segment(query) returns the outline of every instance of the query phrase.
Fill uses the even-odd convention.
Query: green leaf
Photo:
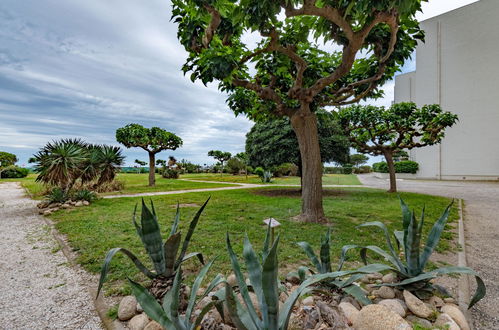
[[[409,252],[406,256],[406,260],[408,268],[408,273],[412,276],[417,275],[421,272],[419,267],[419,263],[420,255],[419,256],[420,241],[418,224],[413,211],[411,215],[411,220],[408,229],[406,240],[406,250]]]
[[[256,254],[246,233],[244,240],[243,247],[243,255],[248,272],[249,279],[255,293],[259,301],[262,314],[264,318],[264,323],[266,322],[265,318],[267,317],[267,305],[262,287],[262,267],[259,262]]]
[[[265,302],[268,309],[268,323],[265,323],[265,317],[264,320],[264,327],[270,329],[277,329],[278,325],[279,309],[279,301],[278,278],[278,266],[277,249],[279,241],[279,235],[273,245],[263,265],[262,278],[262,288],[265,299]]]
[[[189,320],[191,317],[192,312],[196,303],[196,296],[199,289],[204,278],[216,259],[213,259],[213,260],[206,264],[199,272],[192,286],[187,308],[185,314],[186,319]]]
[[[170,237],[174,235],[177,231],[178,225],[179,225],[180,217],[180,209],[178,201],[177,203],[176,214],[172,226],[170,234]]]
[[[331,272],[332,270],[330,258],[330,243],[331,229],[329,228],[325,235],[325,236],[321,245],[320,255],[322,267],[323,268],[319,271],[322,273]]]
[[[312,248],[308,242],[300,242],[296,243],[298,244],[309,258],[314,266],[317,270],[317,272],[322,273],[322,265],[317,257],[314,252]]]
[[[179,232],[172,235],[166,240],[164,244],[165,264],[166,265],[165,276],[168,277],[173,275],[175,270],[176,258],[180,244],[181,240],[181,233]]]
[[[130,279],[128,279],[132,289],[132,292],[143,309],[146,314],[153,320],[159,323],[163,327],[168,329],[173,328],[173,324],[168,318],[164,310],[152,295],[143,287],[139,284]]]
[[[249,313],[243,308],[238,308],[237,298],[236,298],[231,286],[226,282],[225,285],[225,299],[230,318],[237,329],[244,330],[248,329],[246,326],[247,324],[250,328],[249,329],[260,329],[254,324],[242,321],[238,312],[243,313]]]
[[[352,285],[347,286],[342,288],[343,291],[348,294],[355,298],[358,301],[364,305],[368,305],[372,303],[370,299],[366,297],[366,295],[362,289],[353,283]]]
[[[141,226],[136,225],[137,231],[150,258],[158,275],[164,274],[166,270],[164,251],[159,225],[156,217],[147,207],[143,199],[142,200]]]
[[[181,268],[179,268],[174,279],[172,287],[165,295],[163,301],[163,308],[166,313],[170,318],[174,325],[175,329],[180,330],[187,328],[181,323],[178,312],[180,300],[180,290],[182,279],[182,273]]]

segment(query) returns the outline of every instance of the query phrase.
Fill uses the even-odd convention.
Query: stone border
[[[467,307],[468,305],[468,300],[471,292],[470,287],[469,275],[464,275],[464,274],[459,277],[457,292],[458,290],[458,302],[459,306],[463,312],[468,321],[471,330],[474,330],[471,314]],[[459,198],[459,202],[458,206],[459,210],[458,231],[458,241],[460,249],[457,254],[458,258],[458,267],[467,267],[466,246],[465,235],[465,231],[463,209],[463,200]]]

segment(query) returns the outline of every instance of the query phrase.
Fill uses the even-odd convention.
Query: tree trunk
[[[149,186],[155,186],[155,153],[151,152],[149,152]]]
[[[305,104],[296,114],[291,117],[291,122],[299,143],[302,165],[302,212],[300,216],[302,221],[309,222],[326,222],[322,202],[322,167],[318,135],[317,120],[315,114],[310,111],[308,104]]]
[[[390,187],[388,191],[389,192],[395,192],[397,191],[396,182],[396,176],[394,162],[392,153],[391,149],[384,152],[384,155],[388,166],[390,182]]]

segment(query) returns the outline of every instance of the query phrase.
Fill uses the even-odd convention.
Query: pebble
[[[427,306],[426,306],[424,302],[408,291],[404,289],[403,293],[406,305],[411,312],[417,316],[424,318],[428,318],[432,315],[433,311]]]
[[[307,297],[302,300],[302,305],[307,306],[314,306],[314,298],[311,296]]]
[[[442,313],[444,313],[450,316],[459,326],[462,330],[470,330],[470,327],[464,315],[460,309],[457,306],[453,305],[445,304],[441,309]]]
[[[442,307],[444,305],[444,301],[439,297],[437,296],[433,296],[429,298],[429,303],[435,307]]]
[[[365,306],[359,313],[354,323],[354,328],[357,330],[380,330],[395,329],[399,330],[412,329],[411,325],[399,315],[397,313],[393,312],[385,306],[381,305],[371,304],[372,305]]]
[[[232,287],[238,286],[238,282],[237,278],[235,274],[230,274],[227,278],[227,283]]]
[[[455,299],[451,297],[448,297],[443,299],[445,303],[451,303],[455,304],[456,302],[456,300]]]
[[[136,315],[128,322],[128,328],[131,330],[144,330],[144,329],[148,324],[150,320],[149,319],[145,313],[140,314]]]
[[[406,313],[406,312],[403,305],[396,299],[385,299],[381,301],[377,304],[383,305],[390,309],[392,311],[398,314],[402,317],[405,317]]]
[[[378,289],[373,291],[372,290],[372,294],[383,299],[391,299],[395,298],[395,293],[393,289],[389,287],[383,286]]]
[[[142,313],[143,312],[143,308],[141,307],[140,303],[137,303],[136,308],[136,309],[138,313]]]
[[[396,280],[396,275],[393,273],[388,273],[382,277],[382,282],[385,283],[394,283]]]
[[[360,312],[359,311],[355,306],[348,302],[341,302],[338,307],[344,314],[347,320],[349,325],[353,325],[355,322]]]
[[[135,297],[133,296],[125,296],[121,301],[119,305],[118,312],[118,317],[121,321],[125,321],[130,319],[136,314],[136,310],[137,302]]]
[[[74,206],[79,207],[83,206],[84,205],[82,201],[79,201],[75,203]]]
[[[86,206],[90,205],[90,202],[89,202],[85,200],[82,202],[84,206]]]
[[[146,326],[144,329],[145,330],[164,330],[164,329],[158,322],[154,321],[150,321]]]
[[[460,330],[460,328],[458,324],[447,314],[443,313],[438,316],[438,317],[435,322],[435,326],[441,327],[445,328],[449,330]]]

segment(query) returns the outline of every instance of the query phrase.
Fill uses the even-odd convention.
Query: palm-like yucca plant
[[[217,296],[225,299],[230,317],[235,326],[239,329],[258,330],[262,329],[275,330],[282,330],[287,329],[293,307],[300,296],[311,291],[310,286],[323,281],[358,273],[368,273],[386,270],[389,266],[373,264],[353,271],[340,271],[314,275],[303,282],[296,290],[291,293],[283,305],[282,310],[279,309],[278,250],[279,236],[272,243],[270,239],[270,228],[269,226],[262,251],[258,257],[246,235],[243,246],[243,255],[252,289],[256,295],[262,318],[259,317],[249,294],[249,288],[246,282],[237,257],[232,248],[228,234],[227,236],[227,246],[233,270],[237,280],[239,290],[243,303],[239,301],[232,287],[226,282],[224,288],[218,292]]]
[[[176,215],[169,235],[165,242],[163,242],[153,203],[151,201],[151,211],[145,204],[142,199],[141,225],[137,223],[135,218],[136,210],[134,211],[133,222],[146,251],[153,264],[154,270],[149,270],[133,253],[126,249],[122,248],[114,248],[108,251],[103,264],[98,289],[98,295],[102,287],[109,270],[110,262],[116,253],[121,252],[130,258],[138,269],[145,275],[152,280],[150,291],[156,298],[161,299],[170,288],[176,271],[182,262],[195,256],[203,263],[203,257],[201,253],[197,252],[187,254],[187,249],[202,212],[207,204],[210,198],[208,198],[195,215],[190,224],[189,229],[181,247],[181,233],[177,231],[180,218],[180,212],[178,204]]]
[[[435,290],[430,281],[430,280],[444,274],[467,274],[475,276],[477,287],[476,291],[469,304],[469,309],[486,295],[486,289],[483,281],[473,269],[466,267],[445,267],[430,271],[424,272],[431,255],[438,244],[451,210],[453,202],[447,207],[441,216],[435,223],[429,233],[426,244],[422,244],[423,238],[422,231],[425,219],[424,208],[422,212],[420,222],[416,219],[414,211],[411,212],[408,207],[401,198],[402,217],[403,231],[394,231],[393,235],[396,241],[397,249],[393,246],[388,228],[382,223],[378,221],[366,223],[358,227],[365,227],[372,226],[377,227],[383,230],[388,248],[388,252],[376,246],[368,246],[348,245],[343,247],[342,252],[342,260],[344,260],[348,250],[354,248],[360,248],[360,255],[366,264],[366,255],[368,250],[372,251],[383,257],[394,266],[393,270],[397,273],[400,281],[392,284],[382,284],[386,286],[397,286],[412,291],[420,297],[424,297]],[[398,251],[402,252],[403,258],[402,260]]]
[[[139,284],[129,279],[133,293],[146,314],[152,319],[156,321],[166,329],[189,330],[198,329],[206,313],[214,307],[222,303],[222,301],[213,300],[205,306],[197,316],[193,317],[193,311],[198,301],[205,297],[217,286],[225,280],[222,275],[218,275],[212,280],[203,294],[199,297],[197,296],[201,283],[214,262],[214,260],[205,265],[198,274],[192,286],[185,314],[181,316],[179,315],[180,297],[180,291],[182,279],[182,273],[180,267],[176,273],[172,287],[165,295],[162,306],[159,304],[154,296],[150,294],[148,290]]]
[[[310,244],[307,242],[301,242],[297,243],[309,258],[315,268],[315,271],[307,267],[302,266],[298,270],[297,274],[302,282],[306,279],[306,273],[307,269],[312,274],[316,273],[323,274],[333,272],[332,268],[330,254],[331,256],[331,229],[329,228],[322,238],[321,241],[320,254],[318,258]],[[361,278],[364,274],[355,274],[346,280],[343,280],[339,278],[329,280],[319,284],[322,286],[336,288],[352,296],[365,305],[372,303],[366,296],[363,290],[358,286],[352,283]],[[341,271],[343,265],[343,261],[337,266],[337,271]]]
[[[116,175],[118,168],[123,165],[125,157],[122,155],[122,151],[120,147],[104,145],[99,146],[99,151],[97,154],[97,159],[99,166],[99,178],[97,182],[97,186],[101,186],[106,183],[113,181]]]

